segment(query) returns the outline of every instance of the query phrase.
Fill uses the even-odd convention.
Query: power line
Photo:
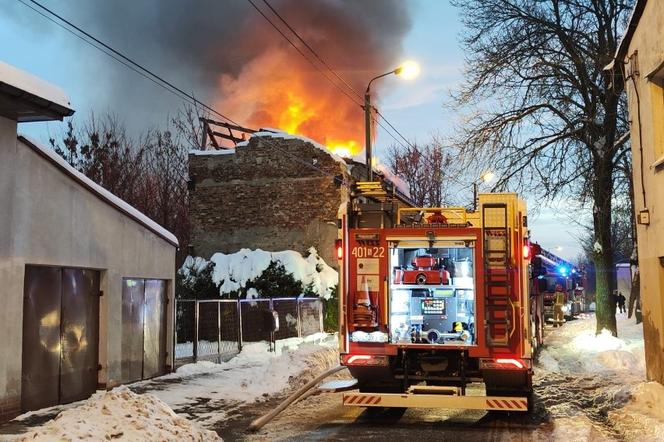
[[[413,149],[417,150],[417,148],[391,123],[385,117],[376,107],[376,111],[377,115],[393,130],[397,133],[400,138],[410,147]],[[403,146],[403,143],[399,142],[402,146]]]
[[[262,0],[265,4],[272,12],[286,27],[311,53],[324,67],[358,97],[362,100],[363,96],[356,90],[323,59],[313,47],[309,44],[304,39],[267,0]],[[376,107],[373,107],[379,119],[373,116],[371,117],[373,122],[379,126],[396,142],[406,149],[410,148],[424,158],[426,158],[431,166],[435,167],[433,161],[429,159],[394,126]],[[363,104],[359,103],[344,90],[334,81],[295,44],[252,0],[247,0],[254,8],[293,48],[313,66],[333,85],[352,101],[364,108]],[[461,190],[472,187],[472,184],[467,186],[449,175],[448,178],[465,187]],[[400,138],[398,138],[379,120],[381,120]]]
[[[148,69],[108,45],[74,24],[38,2],[35,0],[29,0],[29,1],[77,31],[95,42],[127,62],[178,92],[188,97],[195,103],[213,113],[229,121],[232,121],[227,117],[206,104],[201,102],[194,97]],[[23,0],[18,0],[24,4]]]
[[[183,100],[188,101],[213,113],[233,124],[240,125],[236,121],[197,99],[161,76],[155,73],[89,33],[35,0],[28,0],[46,12],[80,33],[80,35],[28,4],[23,0],[18,0],[22,4],[116,61]],[[326,74],[289,39],[282,30],[263,13],[252,0],[248,0],[251,5],[307,60],[347,97],[356,104],[361,105]],[[342,81],[357,95],[360,95],[318,55],[274,9],[264,0],[268,6],[297,37],[324,65],[329,71]],[[298,158],[269,140],[264,136],[257,136],[277,150],[291,157],[295,160],[328,176],[333,176],[313,165]],[[421,154],[421,152],[401,134],[392,123],[390,123],[376,108],[376,112],[386,124],[414,150]],[[403,147],[407,147],[389,131],[380,121],[374,120],[379,126]]]
[[[24,0],[18,0],[24,5],[60,27],[106,55],[159,86],[169,91],[184,101],[188,101],[217,115],[231,123],[240,126],[237,122],[208,105],[202,102],[165,79],[100,40],[68,20],[34,0],[29,1],[59,20],[77,31],[83,35],[79,35],[25,2]],[[303,160],[289,152],[280,148],[277,144],[270,141],[266,136],[258,135],[257,137],[275,149],[293,158],[294,160],[320,172],[324,175],[336,178],[334,175],[326,172],[312,164]],[[93,41],[87,40],[83,36],[87,37]]]
[[[267,0],[262,0],[274,14],[316,58],[328,71],[338,79],[359,98],[363,99],[362,95],[350,85],[351,84],[335,71],[331,67],[318,53],[313,47],[304,40],[300,35]],[[308,61],[332,83],[336,87],[355,103],[363,107],[363,104],[359,103],[344,90],[323,71],[289,38],[285,34],[252,0],[247,0],[265,19],[271,25],[272,25],[287,42],[296,49],[298,53]],[[376,123],[380,126],[397,142],[405,148],[417,149],[387,118],[374,107],[377,113],[381,118],[406,144],[398,139],[381,124],[377,120]]]
[[[342,93],[357,105],[361,107],[363,106],[361,102],[359,102],[353,97],[337,83],[332,80],[325,72],[302,51],[268,16],[251,0],[247,0],[254,8],[286,41],[316,69]],[[289,25],[289,29],[291,29]]]
[[[362,95],[355,89],[348,82],[329,66],[315,50],[300,36],[298,32],[294,29],[289,24],[271,5],[267,0],[262,0],[268,7],[281,21],[297,38],[317,59],[320,63],[324,65],[330,73],[331,73],[338,79],[350,90],[361,99]]]

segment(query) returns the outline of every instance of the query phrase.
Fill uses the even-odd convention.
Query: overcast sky
[[[32,73],[65,89],[69,94],[79,117],[84,117],[92,111],[99,112],[111,111],[123,117],[128,127],[136,130],[165,123],[169,113],[177,110],[181,103],[177,98],[118,63],[15,0],[0,0],[0,60]],[[414,81],[404,81],[394,77],[384,77],[379,104],[382,112],[409,140],[424,141],[433,134],[449,135],[455,116],[452,111],[443,109],[443,103],[448,102],[448,95],[462,80],[463,54],[457,41],[461,27],[455,10],[444,0],[414,0],[409,2],[410,26],[402,42],[404,57],[418,61],[421,66],[421,76]],[[107,42],[132,56],[140,56],[143,63],[177,82],[184,89],[200,97],[206,94],[206,90],[197,90],[197,76],[205,74],[188,70],[187,63],[178,63],[177,57],[151,57],[161,51],[169,52],[171,34],[159,44],[143,44],[140,37],[141,20],[146,19],[146,26],[159,27],[144,0],[128,3],[144,6],[136,8],[136,15],[129,20],[115,22],[102,19],[115,1],[91,0],[83,4],[78,0],[43,0],[44,4]],[[542,208],[529,218],[532,238],[548,249],[566,258],[575,258],[580,252],[577,239],[581,229],[569,221],[573,210],[562,203],[555,208]],[[219,27],[230,26],[240,21],[240,16],[257,12],[247,8],[245,0],[225,0],[219,4],[228,6],[228,15],[219,19]],[[21,125],[20,130],[45,141],[62,131],[61,123],[27,123]],[[379,129],[376,145],[379,152],[394,141]],[[264,21],[265,30],[254,27],[255,32],[273,32]],[[220,58],[226,46],[220,41]],[[124,89],[118,93],[118,81]],[[390,29],[382,29],[386,36]],[[97,1],[100,6],[89,6]],[[530,207],[537,201],[528,201]]]

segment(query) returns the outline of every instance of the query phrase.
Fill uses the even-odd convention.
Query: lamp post
[[[372,108],[370,90],[372,83],[376,80],[386,76],[394,74],[402,77],[406,79],[411,79],[416,77],[419,72],[419,68],[417,64],[413,62],[405,62],[400,66],[393,70],[372,78],[369,82],[366,89],[364,99],[365,123],[365,151],[367,171],[367,177],[368,181],[373,181],[372,154],[371,124],[372,120],[371,113]]]
[[[482,183],[487,183],[491,181],[495,178],[495,174],[491,171],[487,171],[482,173],[479,179],[473,182],[473,211],[477,211],[479,194],[478,196],[478,185]]]

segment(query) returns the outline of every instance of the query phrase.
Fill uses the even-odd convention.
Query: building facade
[[[628,95],[631,126],[630,132],[633,160],[634,193],[637,227],[638,252],[647,373],[648,379],[664,383],[664,284],[664,40],[660,37],[664,26],[664,2],[639,0],[636,4],[626,32],[617,53],[614,69],[615,75],[624,75]]]
[[[17,134],[18,123],[60,119],[73,113],[64,94],[41,81],[4,64],[0,64],[0,298],[2,305],[0,313],[0,422],[26,411],[85,398],[100,388],[106,388],[164,373],[172,364],[173,301],[176,238],[141,213],[76,171],[50,149]]]

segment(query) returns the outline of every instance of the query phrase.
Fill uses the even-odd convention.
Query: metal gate
[[[94,270],[38,266],[25,266],[24,295],[22,371],[22,410],[27,411],[86,398],[95,392],[97,383],[99,310],[99,272]]]
[[[127,278],[123,279],[122,304],[121,375],[123,382],[130,382],[153,377],[164,373],[166,362],[166,281]]]

